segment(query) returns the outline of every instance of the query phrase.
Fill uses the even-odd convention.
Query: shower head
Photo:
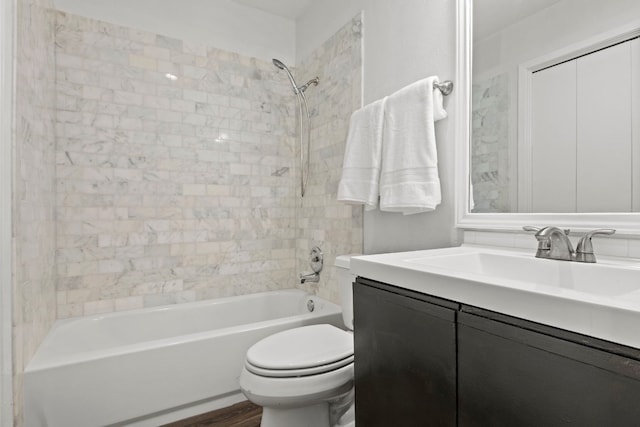
[[[292,74],[288,68],[284,63],[277,59],[273,58],[272,61],[274,65],[280,69],[285,71],[293,87],[294,92],[296,95],[306,90],[312,84],[316,86],[319,84],[319,78],[315,77],[302,86],[298,86],[295,81]]]
[[[283,64],[280,60],[273,58],[275,59],[272,59],[273,64],[280,69],[284,70],[288,70],[288,69],[284,63]]]
[[[292,84],[294,92],[297,95],[300,91],[290,71],[286,65],[284,63],[277,59],[273,58],[272,61],[274,65],[280,69],[285,71],[286,72],[291,84]]]
[[[310,80],[305,84],[301,86],[297,85],[288,67],[280,60],[273,58],[272,61],[276,67],[286,72],[292,86],[298,102],[300,118],[299,122],[300,130],[300,170],[301,196],[304,197],[306,185],[308,181],[309,174],[311,133],[310,119],[311,119],[305,94],[304,93],[307,88],[311,85],[319,85],[319,80],[318,76]],[[303,136],[305,128],[303,124],[303,111],[306,112],[307,126],[307,141],[306,172],[305,174],[304,159]]]

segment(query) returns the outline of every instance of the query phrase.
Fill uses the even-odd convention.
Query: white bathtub
[[[342,326],[341,308],[336,305],[299,290],[285,290],[183,304],[57,321],[24,372],[25,427],[80,427],[121,425],[154,426],[223,407],[244,400],[239,390],[238,379],[247,349],[258,340],[275,332],[307,324],[326,323]],[[314,311],[308,312],[308,301],[313,301]]]

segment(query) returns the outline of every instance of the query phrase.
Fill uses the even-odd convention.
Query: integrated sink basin
[[[640,260],[598,256],[598,263],[593,264],[535,258],[535,249],[525,250],[465,245],[461,247],[360,256],[351,258],[351,272],[355,275],[470,306],[474,306],[634,347],[640,347]]]
[[[483,276],[500,281],[513,281],[526,283],[538,286],[544,286],[606,296],[612,296],[624,294],[640,290],[640,270],[616,265],[580,263],[536,258],[532,255],[499,253],[478,250],[466,252],[406,259],[406,262],[439,269],[451,270],[452,272]]]

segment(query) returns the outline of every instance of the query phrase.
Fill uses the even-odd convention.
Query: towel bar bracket
[[[434,88],[439,89],[444,96],[448,95],[452,93],[453,89],[453,82],[449,80],[448,80],[438,83],[434,83]]]

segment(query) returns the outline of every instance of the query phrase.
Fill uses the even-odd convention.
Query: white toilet
[[[252,402],[263,407],[261,427],[354,427],[353,393],[353,321],[352,284],[355,278],[349,271],[350,256],[341,256],[336,259],[344,323],[350,331],[346,331],[327,324],[311,325],[280,332],[263,339],[252,346],[247,352],[245,364],[240,376],[240,387],[245,396]]]

